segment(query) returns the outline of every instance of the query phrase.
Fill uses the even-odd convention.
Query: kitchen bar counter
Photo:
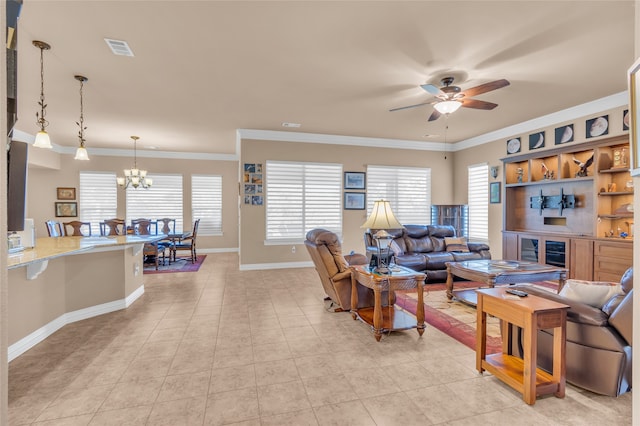
[[[9,349],[7,358],[11,361],[67,324],[128,307],[144,294],[143,273],[143,243],[158,241],[167,236],[163,235],[142,236],[128,235],[108,237],[76,237],[38,238],[35,247],[9,256],[8,261],[9,294],[8,299]]]

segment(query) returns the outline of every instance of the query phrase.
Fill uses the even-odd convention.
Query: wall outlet
[[[140,266],[138,262],[135,262],[133,267],[134,271],[134,276],[138,276],[140,272]]]
[[[292,246],[291,251],[292,253],[296,253],[296,246],[294,246],[296,245]]]

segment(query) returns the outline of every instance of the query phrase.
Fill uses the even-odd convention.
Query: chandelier
[[[40,130],[36,135],[34,146],[40,148],[46,148],[51,149],[52,147],[49,136],[45,129],[49,123],[46,119],[46,106],[44,94],[44,74],[43,51],[51,49],[51,46],[45,42],[36,40],[32,42],[35,47],[40,48],[40,71],[41,83],[40,100],[38,104],[40,107],[40,113],[36,112],[37,121],[36,122],[40,128]]]
[[[80,119],[76,123],[79,127],[79,131],[78,133],[80,146],[77,149],[74,159],[87,161],[89,158],[88,153],[84,145],[85,140],[84,137],[84,130],[86,130],[86,126],[84,126],[83,105],[83,87],[84,83],[88,80],[86,77],[79,75],[75,75],[74,78],[80,82]]]
[[[124,177],[117,177],[117,184],[125,189],[130,186],[136,189],[140,187],[147,189],[152,186],[152,179],[147,177],[147,171],[145,170],[138,169],[137,164],[137,144],[138,136],[131,136],[134,142],[134,165],[132,169],[124,169]]]

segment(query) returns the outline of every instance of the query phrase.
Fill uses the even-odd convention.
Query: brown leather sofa
[[[489,246],[483,243],[467,242],[469,252],[458,252],[448,251],[445,242],[445,238],[455,238],[455,230],[452,226],[444,225],[405,225],[403,229],[391,230],[386,230],[392,235],[401,252],[395,255],[396,264],[427,274],[426,282],[445,282],[447,277],[446,262],[452,262],[483,259],[492,259]],[[370,261],[377,256],[377,249],[373,237],[378,229],[369,229],[364,233],[364,238],[367,256]]]
[[[335,312],[350,311],[351,307],[351,293],[352,289],[350,264],[367,264],[366,255],[358,254],[343,255],[340,240],[336,234],[325,229],[313,229],[306,234],[305,244],[320,278],[324,289],[332,304],[329,309]],[[358,296],[358,308],[370,307],[374,305],[373,291],[363,286],[357,286]]]
[[[567,312],[566,345],[566,379],[572,384],[599,394],[617,396],[631,390],[632,366],[633,290],[633,269],[629,268],[622,277],[621,282],[623,294],[614,296],[599,309],[582,303],[569,300],[559,295],[525,285],[519,285],[514,287],[536,295],[571,306]],[[539,330],[538,335],[538,366],[548,371],[552,371],[552,358],[553,334],[552,330]],[[513,327],[510,337],[511,353],[522,357],[521,334],[519,327]]]

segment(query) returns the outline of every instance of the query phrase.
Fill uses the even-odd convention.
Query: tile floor
[[[414,330],[387,335],[377,344],[366,325],[352,320],[348,313],[326,313],[322,300],[324,295],[315,271],[311,268],[284,270],[239,272],[237,254],[209,254],[199,273],[145,275],[146,293],[128,309],[68,325],[14,361],[9,366],[9,416],[11,425],[249,425],[479,425],[631,425],[631,393],[618,398],[602,397],[568,386],[566,398],[545,397],[528,407],[516,393],[488,374],[481,376],[476,373],[474,352],[430,326],[421,339]]]

